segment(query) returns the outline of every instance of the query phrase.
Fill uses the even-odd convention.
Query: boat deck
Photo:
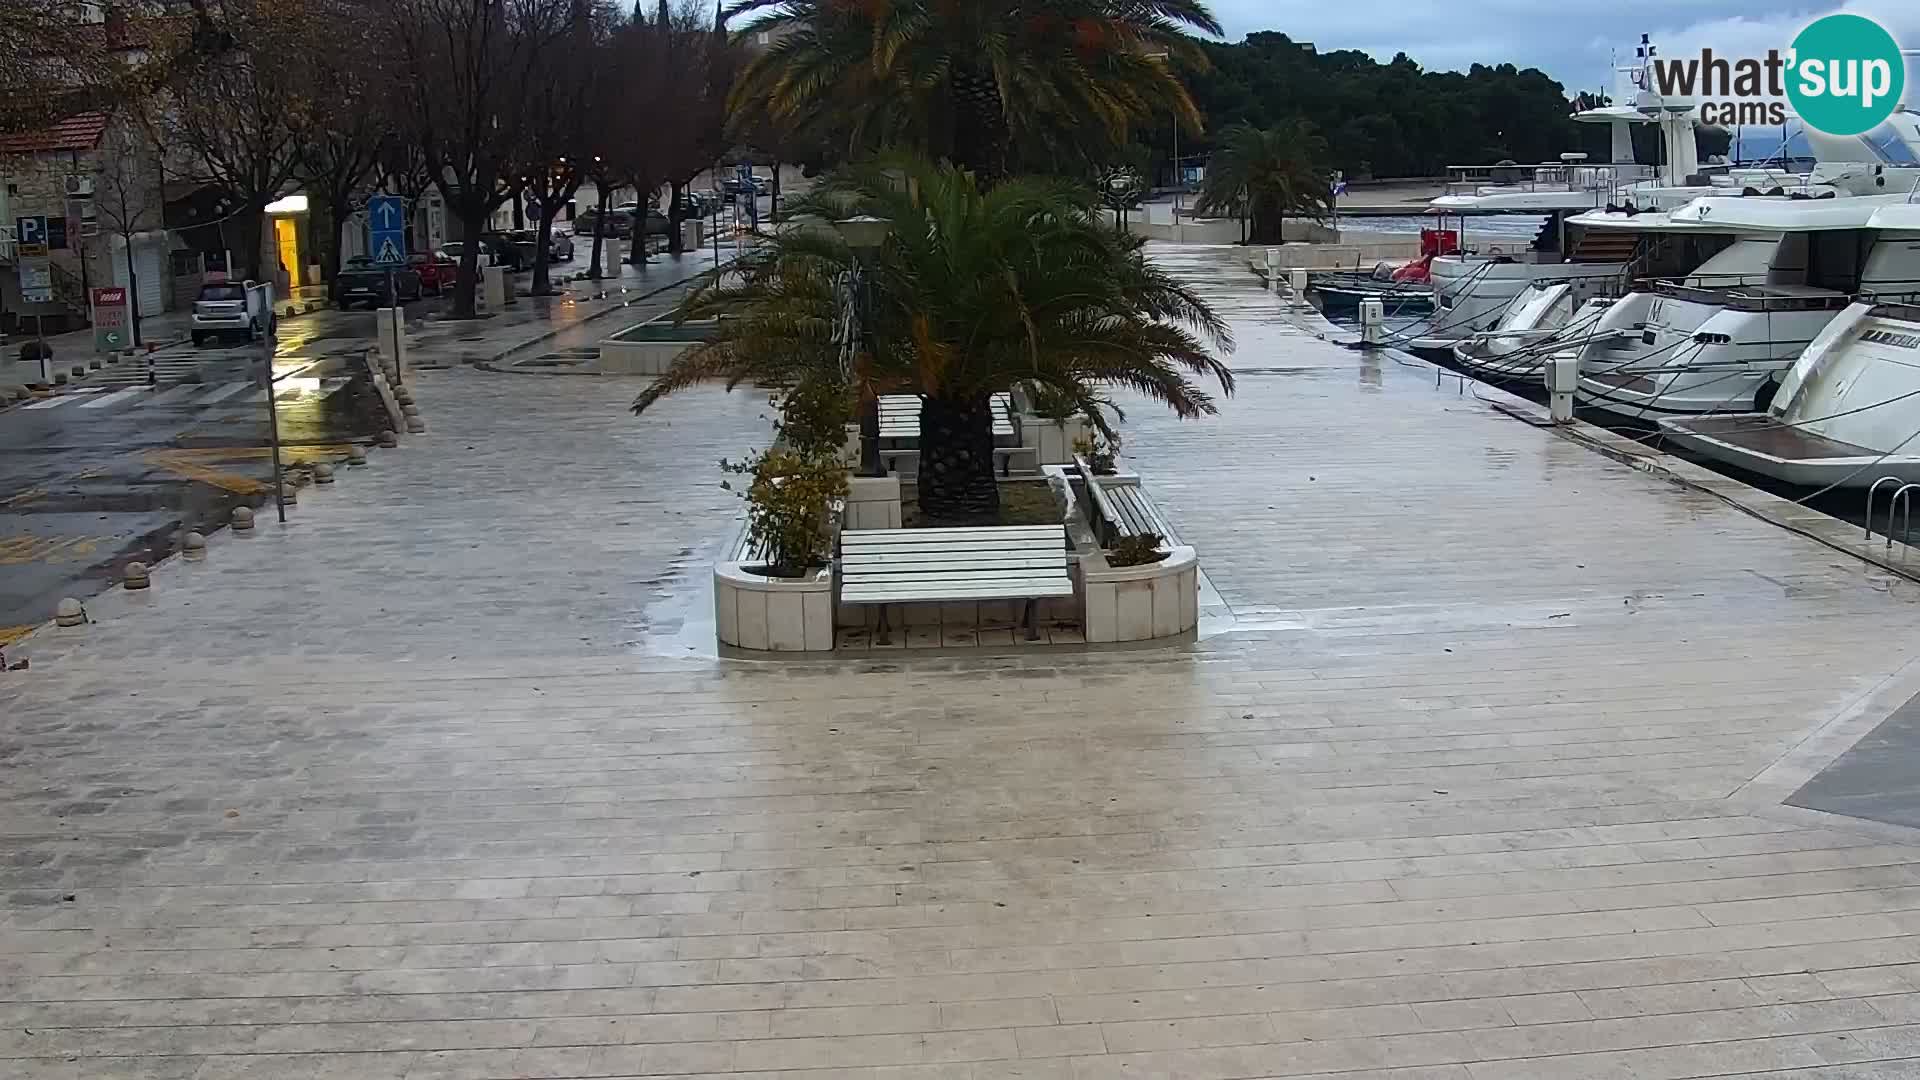
[[[1741,449],[1787,460],[1853,459],[1875,457],[1878,453],[1872,449],[1833,439],[1787,425],[1769,417],[1749,415],[1691,418],[1671,421],[1664,425],[1670,429],[1679,429]]]

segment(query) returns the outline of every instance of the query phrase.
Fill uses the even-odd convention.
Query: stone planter
[[[697,345],[710,339],[715,325],[711,322],[697,322],[678,327],[663,317],[622,331],[599,343],[596,369],[605,374],[655,376],[665,373],[677,359]]]
[[[746,651],[780,653],[831,652],[835,639],[833,582],[831,570],[824,567],[803,578],[789,579],[768,577],[754,572],[750,566],[735,561],[716,564],[714,574],[717,635],[721,644]]]
[[[1176,545],[1167,559],[1155,564],[1121,568],[1108,567],[1102,554],[1086,554],[1080,559],[1085,638],[1090,643],[1118,643],[1180,638],[1192,634],[1198,627],[1198,566],[1195,548]]]
[[[843,520],[843,528],[851,530],[869,530],[898,529],[903,528],[901,484],[898,474],[884,477],[868,477],[850,476],[848,480],[849,489]]]
[[[1022,412],[1020,418],[1023,445],[1033,448],[1037,452],[1037,466],[1072,464],[1074,454],[1074,441],[1089,436],[1091,429],[1083,418],[1073,416],[1065,420],[1054,420],[1042,418],[1032,413]]]

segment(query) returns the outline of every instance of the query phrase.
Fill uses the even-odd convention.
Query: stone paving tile
[[[762,397],[693,393],[642,424],[625,413],[631,382],[426,371],[417,386],[433,428],[248,538],[216,535],[208,562],[160,566],[151,595],[102,597],[92,626],[29,637],[33,668],[0,683],[0,1075],[75,1080],[327,1077],[408,1080],[753,1076],[783,1080],[1112,1080],[1121,1076],[1453,1080],[1714,1076],[1905,1077],[1920,1074],[1920,846],[1834,818],[1796,817],[1739,793],[1820,726],[1901,677],[1920,618],[1915,587],[1432,385],[1430,372],[1329,347],[1275,319],[1268,297],[1220,253],[1170,259],[1227,307],[1241,335],[1241,389],[1216,422],[1187,425],[1136,407],[1128,448],[1232,611],[1195,645],[1159,652],[884,655],[787,665],[714,660],[704,574],[739,510],[712,466],[764,437]]]

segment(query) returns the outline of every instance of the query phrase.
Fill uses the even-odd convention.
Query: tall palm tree
[[[713,341],[687,354],[643,393],[633,407],[641,413],[672,392],[707,380],[785,382],[810,401],[829,396],[809,392],[852,376],[844,401],[885,392],[921,396],[919,492],[923,513],[942,522],[989,519],[999,508],[993,464],[991,395],[1021,384],[1059,395],[1108,433],[1106,388],[1131,389],[1189,419],[1215,412],[1215,402],[1197,380],[1210,377],[1230,394],[1234,379],[1209,347],[1232,348],[1225,322],[1195,293],[1145,260],[1139,242],[1100,223],[1097,196],[1070,180],[1020,179],[982,192],[971,173],[919,160],[861,167],[834,176],[792,209],[832,221],[867,213],[893,223],[887,244],[864,262],[825,226],[788,228],[745,257],[738,280],[707,284],[688,297],[678,313],[682,319],[724,316]],[[871,290],[863,349],[852,364],[842,361],[848,282],[860,273]]]
[[[1287,216],[1323,219],[1331,208],[1331,174],[1324,164],[1328,151],[1327,143],[1307,121],[1291,119],[1265,130],[1242,124],[1225,131],[1220,148],[1213,154],[1196,208],[1199,213],[1251,217],[1250,243],[1258,245],[1283,243],[1283,223]]]
[[[883,146],[915,151],[965,167],[990,184],[1022,163],[1052,165],[1061,158],[1101,161],[1106,151],[1126,145],[1134,127],[1170,119],[1198,132],[1201,116],[1168,60],[1202,67],[1206,59],[1185,30],[1221,31],[1202,0],[739,0],[728,14],[763,13],[742,32],[751,37],[765,33],[773,44],[746,67],[731,99],[736,115],[756,116],[845,151],[851,159]]]

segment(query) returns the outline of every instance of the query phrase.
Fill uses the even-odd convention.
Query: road
[[[151,560],[169,554],[183,528],[209,529],[227,520],[234,505],[266,503],[272,475],[262,345],[214,347],[175,346],[97,373],[66,393],[0,412],[0,643],[49,617],[62,596],[88,597],[113,583],[126,562],[144,552]],[[295,463],[344,455],[345,443],[375,434],[365,414],[365,380],[307,377],[318,360],[362,351],[375,334],[372,313],[324,311],[284,322],[272,364],[277,382],[276,405],[287,460]],[[426,315],[430,300],[409,315]]]

